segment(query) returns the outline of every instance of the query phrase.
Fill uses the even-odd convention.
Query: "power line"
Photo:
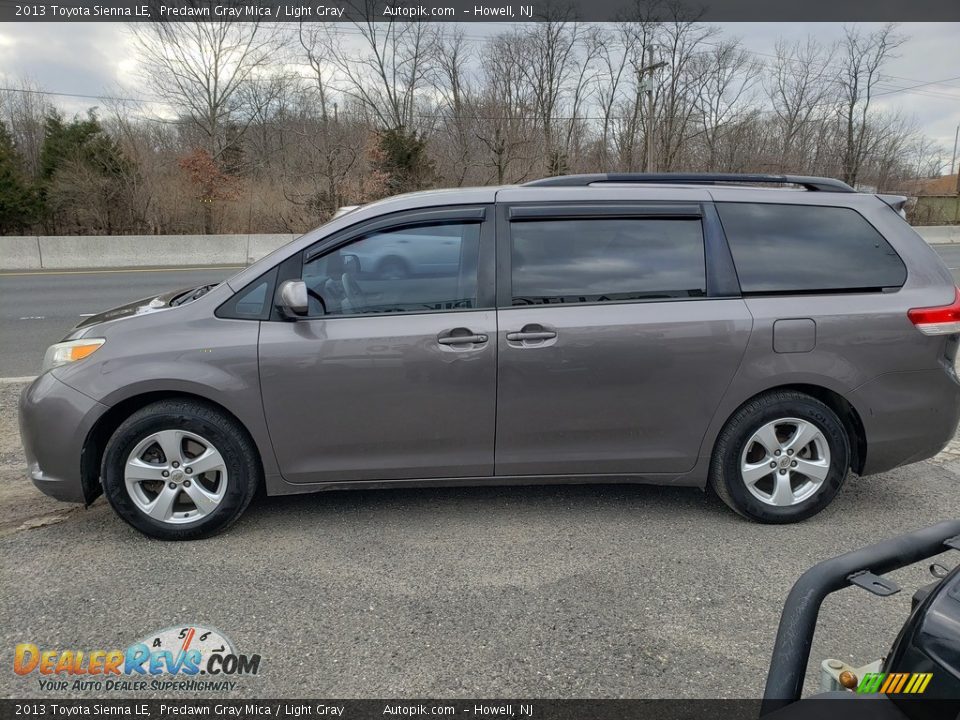
[[[20,93],[53,96],[69,97],[83,99],[91,99],[105,101],[128,102],[158,104],[166,104],[163,101],[143,98],[129,98],[113,96],[84,94],[22,88],[0,87],[0,92],[16,92]]]
[[[925,82],[905,88],[891,90],[874,95],[876,97],[902,92],[907,92],[922,87],[933,85],[941,84],[951,80],[960,80],[960,76],[948,78],[944,81],[933,81]],[[952,96],[954,95],[944,95],[947,97],[955,97],[960,99],[960,95]]]

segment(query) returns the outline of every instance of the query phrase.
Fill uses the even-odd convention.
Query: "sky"
[[[66,93],[149,97],[149,91],[138,71],[136,54],[126,26],[120,23],[0,23],[0,82],[8,83],[25,77],[44,90]],[[909,38],[886,67],[881,92],[876,101],[884,109],[899,110],[916,121],[921,131],[945,148],[948,161],[953,149],[956,128],[960,125],[960,23],[903,23],[898,30]],[[725,37],[740,37],[746,50],[756,53],[759,60],[769,60],[778,38],[800,40],[809,35],[826,44],[842,38],[843,26],[838,23],[715,23]],[[463,26],[469,36],[485,36],[510,29],[508,24],[470,23]],[[87,99],[51,98],[69,114],[83,112],[98,102]],[[874,23],[860,23],[867,30],[879,27]]]

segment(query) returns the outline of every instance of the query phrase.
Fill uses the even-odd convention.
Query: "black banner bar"
[[[563,19],[593,22],[631,20],[669,20],[675,17],[679,7],[684,18],[706,21],[824,21],[943,22],[960,21],[960,2],[952,0],[802,0],[684,0],[678,3],[664,0],[54,0],[0,0],[0,22],[180,22],[211,21],[268,22],[362,22],[369,19],[377,21],[468,22],[538,22]]]
[[[425,699],[345,700],[292,699],[200,700],[174,698],[166,700],[0,700],[0,719],[63,720],[69,718],[128,718],[146,720],[208,718],[232,720],[245,720],[249,718],[292,720],[340,718],[344,720],[374,720],[413,718],[460,718],[466,720],[505,718],[509,720],[614,720],[642,719],[671,720],[757,720],[760,710],[760,700],[651,700],[461,699],[447,700]],[[766,716],[764,720],[875,720],[879,718],[907,717],[928,720],[955,720],[960,712],[960,700],[890,699],[886,696],[858,696],[851,693],[839,693],[835,699],[807,699]]]

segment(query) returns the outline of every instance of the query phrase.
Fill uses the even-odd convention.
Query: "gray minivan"
[[[423,192],[387,199],[342,214],[221,283],[138,302],[87,319],[45,354],[44,372],[22,393],[21,430],[31,478],[42,491],[62,500],[90,503],[102,490],[120,516],[146,534],[168,539],[193,539],[221,529],[240,516],[260,484],[269,495],[390,486],[565,482],[652,483],[712,488],[735,512],[763,523],[787,523],[810,517],[831,502],[850,471],[865,476],[933,456],[954,436],[960,411],[960,385],[953,366],[960,329],[960,297],[948,269],[898,213],[904,199],[856,192],[836,180],[785,175],[573,175],[512,186]]]

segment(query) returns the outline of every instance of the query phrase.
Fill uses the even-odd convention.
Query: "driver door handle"
[[[471,330],[458,328],[438,336],[438,343],[442,345],[456,345],[485,343],[489,340],[487,334],[472,334]],[[463,333],[461,334],[453,334],[455,333]]]
[[[552,339],[557,337],[557,331],[545,330],[509,332],[506,335],[506,339],[510,341],[537,340],[543,340]]]

